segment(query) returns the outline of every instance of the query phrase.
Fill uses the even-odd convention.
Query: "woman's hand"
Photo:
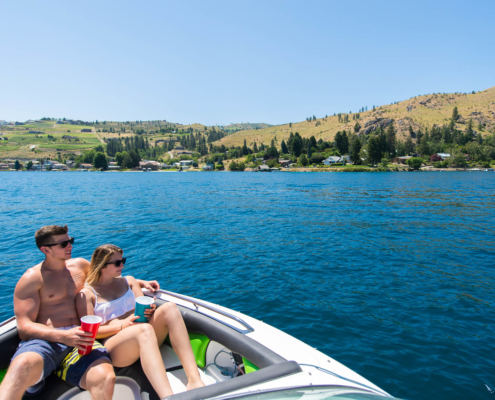
[[[151,304],[150,307],[152,308],[147,308],[144,313],[146,318],[149,320],[156,310],[156,304]],[[156,301],[156,298],[153,299]]]
[[[136,324],[134,321],[139,318],[140,318],[140,316],[136,316],[132,314],[130,316],[124,319],[121,325],[121,330],[131,326],[136,325]]]

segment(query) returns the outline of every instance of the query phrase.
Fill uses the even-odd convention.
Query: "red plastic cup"
[[[87,355],[91,353],[93,345],[95,339],[101,322],[102,322],[102,318],[94,315],[89,315],[81,318],[81,330],[87,332],[92,332],[93,344],[85,346],[85,350],[78,349],[78,353],[81,355]]]

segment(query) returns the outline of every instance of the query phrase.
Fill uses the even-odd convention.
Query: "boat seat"
[[[116,380],[113,397],[111,398],[114,400],[142,400],[140,389],[137,383],[133,379],[122,376],[118,376]],[[56,400],[91,400],[91,394],[87,391],[83,391],[76,387],[75,387],[62,395]]]
[[[172,348],[166,344],[163,344],[160,348],[161,355],[167,372],[167,376],[169,380],[172,390],[175,394],[185,392],[187,385],[187,377],[185,372],[178,357]],[[218,382],[206,374],[202,370],[198,368],[200,376],[205,385],[210,385]]]

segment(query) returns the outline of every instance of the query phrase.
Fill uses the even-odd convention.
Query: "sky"
[[[240,0],[222,1],[208,0],[154,1],[12,1],[0,2],[0,120],[17,121],[46,117],[104,121],[161,120],[185,124],[224,125],[243,122],[278,124],[301,121],[310,116],[322,117],[340,112],[357,112],[361,107],[386,104],[429,93],[480,91],[495,85],[495,62],[493,16],[495,12],[495,1],[394,1]]]

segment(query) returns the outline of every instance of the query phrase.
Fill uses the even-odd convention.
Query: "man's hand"
[[[141,288],[150,290],[151,292],[155,292],[160,289],[160,285],[159,284],[156,280],[150,281],[146,281],[140,280],[139,282],[141,286]]]
[[[149,320],[156,310],[156,304],[151,304],[150,307],[152,308],[149,308],[145,309],[144,313],[145,317]],[[156,301],[156,298],[153,299]]]
[[[94,341],[93,337],[91,332],[82,331],[80,327],[75,327],[65,331],[61,331],[62,337],[61,343],[72,347],[76,347],[81,350],[85,350],[86,346],[90,346]]]

